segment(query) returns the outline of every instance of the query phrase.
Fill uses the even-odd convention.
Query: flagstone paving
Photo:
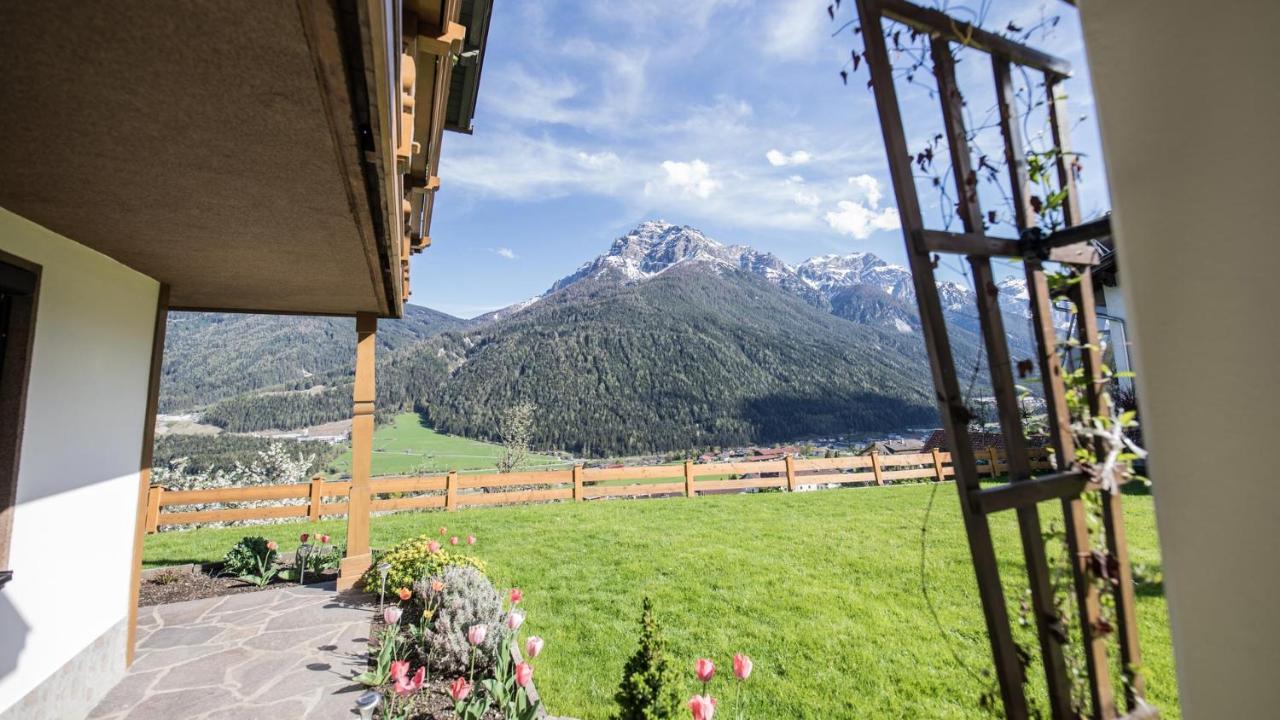
[[[364,689],[349,679],[364,669],[372,609],[353,598],[339,595],[332,584],[306,587],[293,587],[142,608],[138,619],[138,650],[134,664],[125,677],[89,715],[96,720],[230,720],[352,720],[355,700]]]

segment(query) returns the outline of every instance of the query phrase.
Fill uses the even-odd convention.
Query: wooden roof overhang
[[[253,0],[91,3],[51,0],[0,5],[0,205],[169,285],[173,308],[313,314],[400,316],[408,293],[408,256],[427,245],[442,133],[458,57],[470,46],[471,83],[476,83],[489,9],[489,0],[304,0],[286,4]],[[465,7],[467,16],[485,18],[486,26],[470,34],[457,22]],[[463,108],[468,129],[472,106]]]

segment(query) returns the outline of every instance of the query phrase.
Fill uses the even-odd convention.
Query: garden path
[[[97,720],[167,720],[178,718],[197,720],[282,720],[287,717],[309,720],[352,720],[355,700],[364,690],[349,679],[365,667],[372,609],[337,593],[333,584],[293,587],[142,608],[139,615],[137,657],[125,678],[108,694],[89,716]]]

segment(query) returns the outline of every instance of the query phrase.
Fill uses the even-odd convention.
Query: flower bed
[[[287,585],[324,583],[336,580],[338,563],[342,555],[342,548],[331,543],[329,536],[303,533],[298,551],[288,556],[279,556],[277,543],[264,537],[245,537],[228,551],[220,563],[192,564],[147,570],[142,574],[139,591],[139,606],[143,607],[268,589]]]
[[[365,589],[378,594],[380,614],[375,621],[368,670],[355,679],[372,689],[360,702],[386,720],[427,720],[439,718],[529,720],[546,716],[532,683],[533,661],[543,650],[544,640],[534,636],[519,638],[526,614],[519,607],[524,594],[518,587],[501,594],[485,573],[484,563],[475,557],[446,549],[442,541],[448,529],[441,527],[439,540],[426,536],[417,537],[376,555],[376,562],[364,579]],[[448,541],[455,548],[463,543],[457,536]],[[465,545],[474,546],[477,538],[468,536]]]

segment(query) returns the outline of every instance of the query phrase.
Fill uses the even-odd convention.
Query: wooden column
[[[580,502],[584,499],[583,494],[584,487],[583,480],[583,465],[579,464],[575,464],[572,470],[573,486],[573,497],[576,502]]]
[[[993,446],[989,446],[986,451],[988,451],[990,476],[994,479],[999,476],[998,466],[999,464],[999,457],[997,449]]]
[[[884,485],[878,452],[872,451],[870,455],[872,466],[873,474],[876,485],[880,486]]]
[[[695,493],[694,484],[693,465],[691,461],[685,460],[683,466],[686,495],[689,497],[694,497]]]
[[[318,475],[311,478],[309,488],[309,498],[308,517],[311,522],[317,522],[322,518],[323,500],[323,486],[324,482],[323,478]]]
[[[370,486],[372,443],[376,394],[375,381],[376,316],[370,313],[359,313],[356,317],[357,340],[353,408],[351,485],[348,502],[347,541],[346,556],[341,564],[337,589],[344,590],[353,587],[371,563],[369,539]]]
[[[145,533],[150,534],[158,531],[162,495],[164,491],[164,487],[160,486],[150,486],[147,491],[147,495],[145,515]],[[150,475],[149,467],[146,472]]]
[[[793,492],[796,490],[796,477],[794,465],[794,459],[792,455],[788,454],[785,458],[785,460],[787,487],[788,491]]]
[[[139,482],[136,500],[134,537],[127,619],[126,666],[131,665],[135,655],[136,636],[144,538],[148,528],[148,505],[151,493],[151,469],[153,461],[154,437],[169,299],[169,286],[161,282],[158,290],[149,373],[149,379],[145,409],[142,441],[140,451]]]
[[[940,452],[937,448],[932,448],[931,453],[937,482],[945,480],[945,474]]]
[[[449,471],[446,477],[446,510],[452,511],[456,509],[457,505],[458,475],[456,471]]]

